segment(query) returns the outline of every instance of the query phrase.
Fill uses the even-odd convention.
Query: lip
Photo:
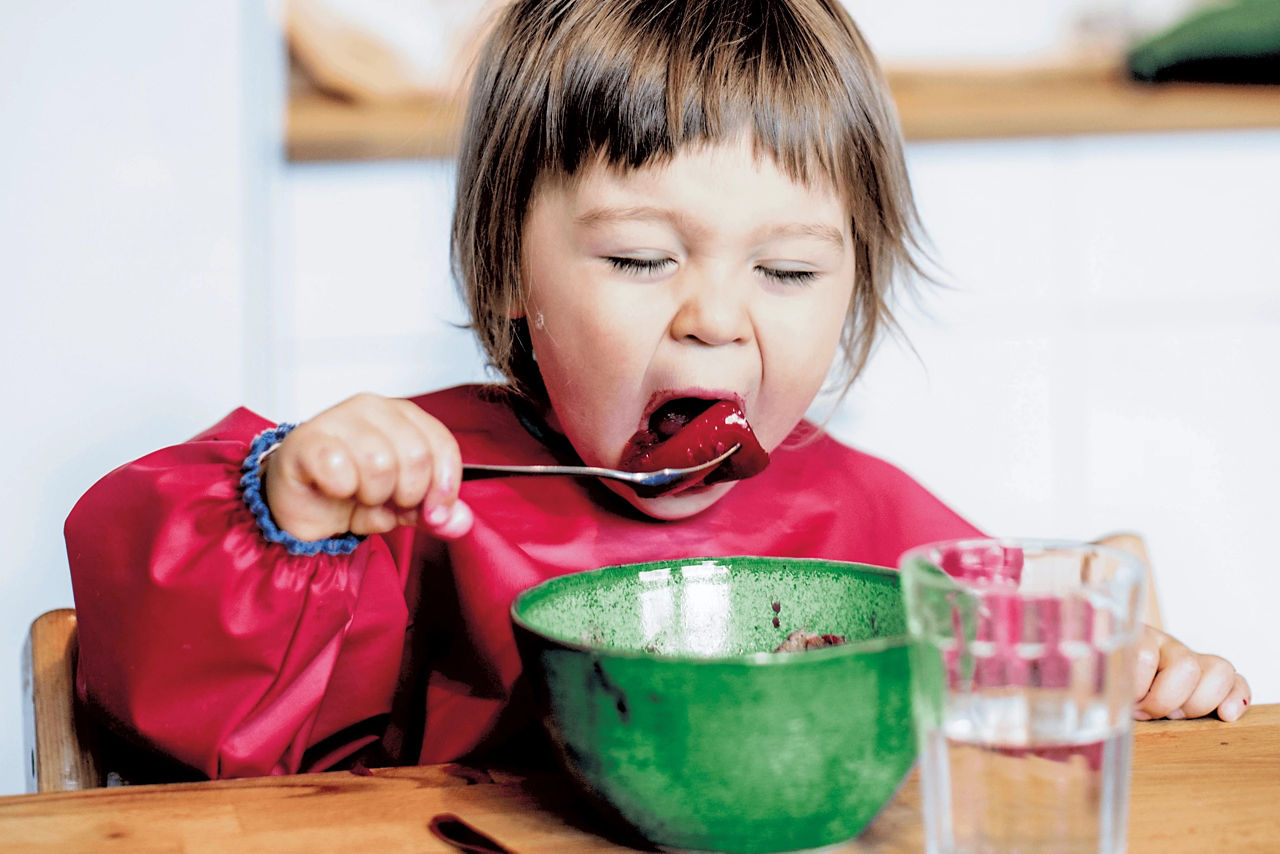
[[[697,387],[680,389],[667,389],[658,391],[651,395],[642,412],[638,429],[644,430],[649,428],[650,419],[656,411],[669,401],[678,399],[691,398],[705,400],[713,403],[718,401],[725,400],[733,402],[737,407],[745,413],[745,402],[740,394],[726,389],[709,389]]]

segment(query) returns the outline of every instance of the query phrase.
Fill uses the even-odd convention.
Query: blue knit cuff
[[[270,542],[284,545],[290,554],[307,556],[319,554],[350,554],[363,539],[353,533],[314,541],[303,541],[280,529],[274,521],[262,493],[260,466],[264,457],[278,446],[282,439],[298,425],[290,423],[283,423],[276,427],[265,430],[255,438],[243,463],[240,484],[245,502],[254,517],[263,536]]]

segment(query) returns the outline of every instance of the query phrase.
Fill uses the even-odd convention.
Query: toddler
[[[817,557],[893,566],[901,552],[922,542],[980,533],[895,467],[838,443],[802,418],[836,362],[847,389],[887,324],[892,283],[913,268],[916,222],[895,114],[877,64],[837,0],[517,0],[501,14],[478,62],[459,159],[452,249],[474,329],[504,383],[448,389],[407,401],[360,394],[299,425],[275,425],[241,408],[190,441],[156,452],[109,474],[79,501],[65,526],[81,637],[78,688],[84,699],[134,738],[211,777],[246,776],[367,764],[444,762],[510,743],[528,721],[507,609],[517,593],[549,577],[622,562],[739,554]],[[1152,629],[1145,640],[1138,716],[1240,715],[1249,689],[1224,659],[1196,654]],[[674,456],[702,462],[729,441],[744,447],[716,472],[655,496],[612,482],[559,478],[504,478],[461,483],[461,462],[634,466]]]

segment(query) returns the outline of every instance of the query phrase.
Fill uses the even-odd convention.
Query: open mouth
[[[732,401],[684,397],[665,402],[651,415],[647,427],[632,436],[624,450],[619,467],[632,472],[695,466],[713,459],[738,443],[743,447],[726,461],[708,472],[701,472],[646,496],[679,492],[698,485],[741,479],[755,475],[767,466],[769,458],[757,440],[740,407]]]

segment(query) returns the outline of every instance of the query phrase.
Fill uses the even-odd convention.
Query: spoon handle
[[[689,476],[718,466],[742,446],[736,444],[718,456],[698,465],[680,468],[668,468],[655,471],[635,472],[603,467],[552,465],[516,465],[464,463],[462,477],[464,481],[506,476],[538,476],[551,475],[606,478],[641,486],[658,487],[667,485]]]
[[[607,468],[584,466],[546,465],[516,465],[463,463],[463,481],[486,479],[505,476],[544,476],[549,475],[595,477],[609,478],[629,482],[637,482],[649,473],[639,472],[628,472]]]

